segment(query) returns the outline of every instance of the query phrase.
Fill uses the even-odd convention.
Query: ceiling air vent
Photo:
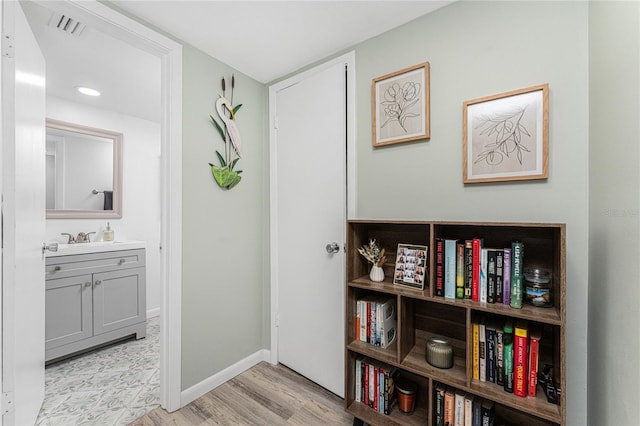
[[[80,37],[84,30],[86,25],[66,15],[61,14],[57,12],[53,12],[49,22],[49,26],[53,27],[68,34],[73,36]]]

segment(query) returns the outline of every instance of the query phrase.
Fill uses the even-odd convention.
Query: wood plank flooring
[[[262,362],[177,411],[171,414],[161,408],[157,408],[133,422],[128,426],[146,426],[169,425],[183,426],[196,425],[310,425],[353,425],[353,418],[344,411],[343,400],[320,386],[282,365],[272,365],[266,362]]]

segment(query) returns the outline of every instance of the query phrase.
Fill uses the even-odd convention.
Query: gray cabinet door
[[[125,270],[93,274],[94,335],[101,334],[139,323],[146,319],[145,268],[133,268]]]
[[[88,274],[65,278],[46,280],[45,305],[45,346],[46,350],[87,338],[93,336],[92,317],[92,274]]]

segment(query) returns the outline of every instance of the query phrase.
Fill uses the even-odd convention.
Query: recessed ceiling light
[[[98,91],[94,89],[82,86],[76,86],[76,89],[81,93],[90,96],[95,96],[93,97],[99,96],[102,94]]]

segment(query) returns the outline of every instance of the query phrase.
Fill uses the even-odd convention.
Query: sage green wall
[[[640,322],[640,273],[638,267],[640,256],[640,193],[639,189],[640,175],[638,164],[640,157],[640,2],[591,2],[589,10],[590,38],[590,203],[589,370],[589,420],[592,425],[638,425],[640,421],[640,371],[637,367],[640,356],[640,340],[638,330]]]
[[[589,155],[588,2],[481,2],[461,1],[445,7],[394,30],[356,46],[357,92],[357,144],[358,218],[496,221],[543,221],[567,223],[567,390],[567,417],[570,424],[583,425],[587,423],[587,357],[588,233]],[[463,185],[462,180],[462,101],[535,85],[548,82],[550,87],[549,144],[549,177],[546,181]],[[375,149],[371,148],[371,79],[424,61],[429,61],[431,66],[431,140],[424,142],[403,144]]]
[[[182,390],[187,389],[267,346],[263,324],[269,318],[264,312],[264,293],[268,291],[267,276],[264,253],[267,228],[265,224],[268,208],[264,182],[268,180],[267,170],[266,89],[264,85],[253,80],[189,45],[184,45],[183,56],[183,189],[182,356]],[[216,116],[214,103],[221,91],[220,81],[223,76],[227,78],[227,91],[230,87],[229,77],[235,72],[234,104],[243,103],[235,119],[242,135],[243,156],[236,168],[243,170],[241,183],[230,191],[222,191],[213,180],[208,162],[217,163],[215,149],[223,151],[223,142],[209,121],[209,114]]]

